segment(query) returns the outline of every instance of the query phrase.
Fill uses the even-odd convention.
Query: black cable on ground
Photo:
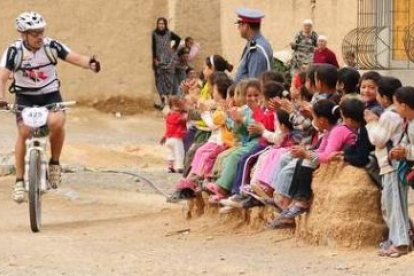
[[[170,195],[166,193],[161,189],[152,181],[145,177],[137,173],[134,173],[125,171],[107,170],[99,170],[96,172],[106,173],[110,173],[123,174],[133,176],[138,178],[142,180],[148,184],[156,191],[160,194],[167,198],[171,197],[170,196]]]

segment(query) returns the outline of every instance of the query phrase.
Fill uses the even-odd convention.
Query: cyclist
[[[15,94],[15,104],[29,106],[42,106],[62,101],[60,90],[60,82],[57,77],[56,66],[57,60],[60,59],[77,66],[96,72],[100,72],[100,62],[93,57],[84,56],[72,51],[66,46],[58,41],[45,37],[45,31],[46,23],[43,17],[38,13],[31,11],[20,14],[16,19],[15,26],[22,37],[6,49],[0,61],[0,106],[8,105],[4,94],[7,81],[11,75],[14,80],[8,91]],[[47,124],[50,131],[51,157],[49,164],[49,170],[48,181],[56,189],[61,180],[61,169],[59,161],[64,141],[65,133],[64,129],[65,115],[62,111],[49,113]],[[16,172],[16,180],[11,198],[20,204],[24,199],[24,187],[23,183],[24,171],[25,141],[30,137],[30,129],[22,124],[21,116],[17,115],[16,119],[18,128],[18,135],[15,148]]]

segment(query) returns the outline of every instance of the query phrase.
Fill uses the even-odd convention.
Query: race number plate
[[[33,128],[38,128],[43,126],[46,125],[48,115],[48,111],[47,108],[43,107],[36,107],[32,108],[27,108],[23,109],[22,114],[23,121],[26,126]]]

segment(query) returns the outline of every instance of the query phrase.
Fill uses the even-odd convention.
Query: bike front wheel
[[[41,203],[40,186],[41,164],[41,160],[39,151],[33,149],[30,153],[29,166],[29,170],[28,174],[29,178],[29,204],[30,224],[32,232],[37,232],[40,230],[41,220]]]

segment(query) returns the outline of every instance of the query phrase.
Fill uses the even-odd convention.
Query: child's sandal
[[[409,248],[407,247],[403,249],[398,249],[400,248],[393,246],[391,246],[386,249],[380,250],[379,255],[384,257],[397,258],[398,258],[409,253]]]
[[[209,203],[212,204],[219,204],[219,202],[225,198],[225,196],[220,194],[217,194],[210,196],[208,200]]]
[[[205,190],[210,193],[214,195],[220,194],[218,195],[222,194],[220,187],[216,184],[212,182],[205,184]]]
[[[291,219],[286,219],[281,217],[277,217],[279,218],[276,218],[270,222],[266,224],[265,229],[269,230],[282,229],[286,229],[293,228],[296,226],[295,221]]]

